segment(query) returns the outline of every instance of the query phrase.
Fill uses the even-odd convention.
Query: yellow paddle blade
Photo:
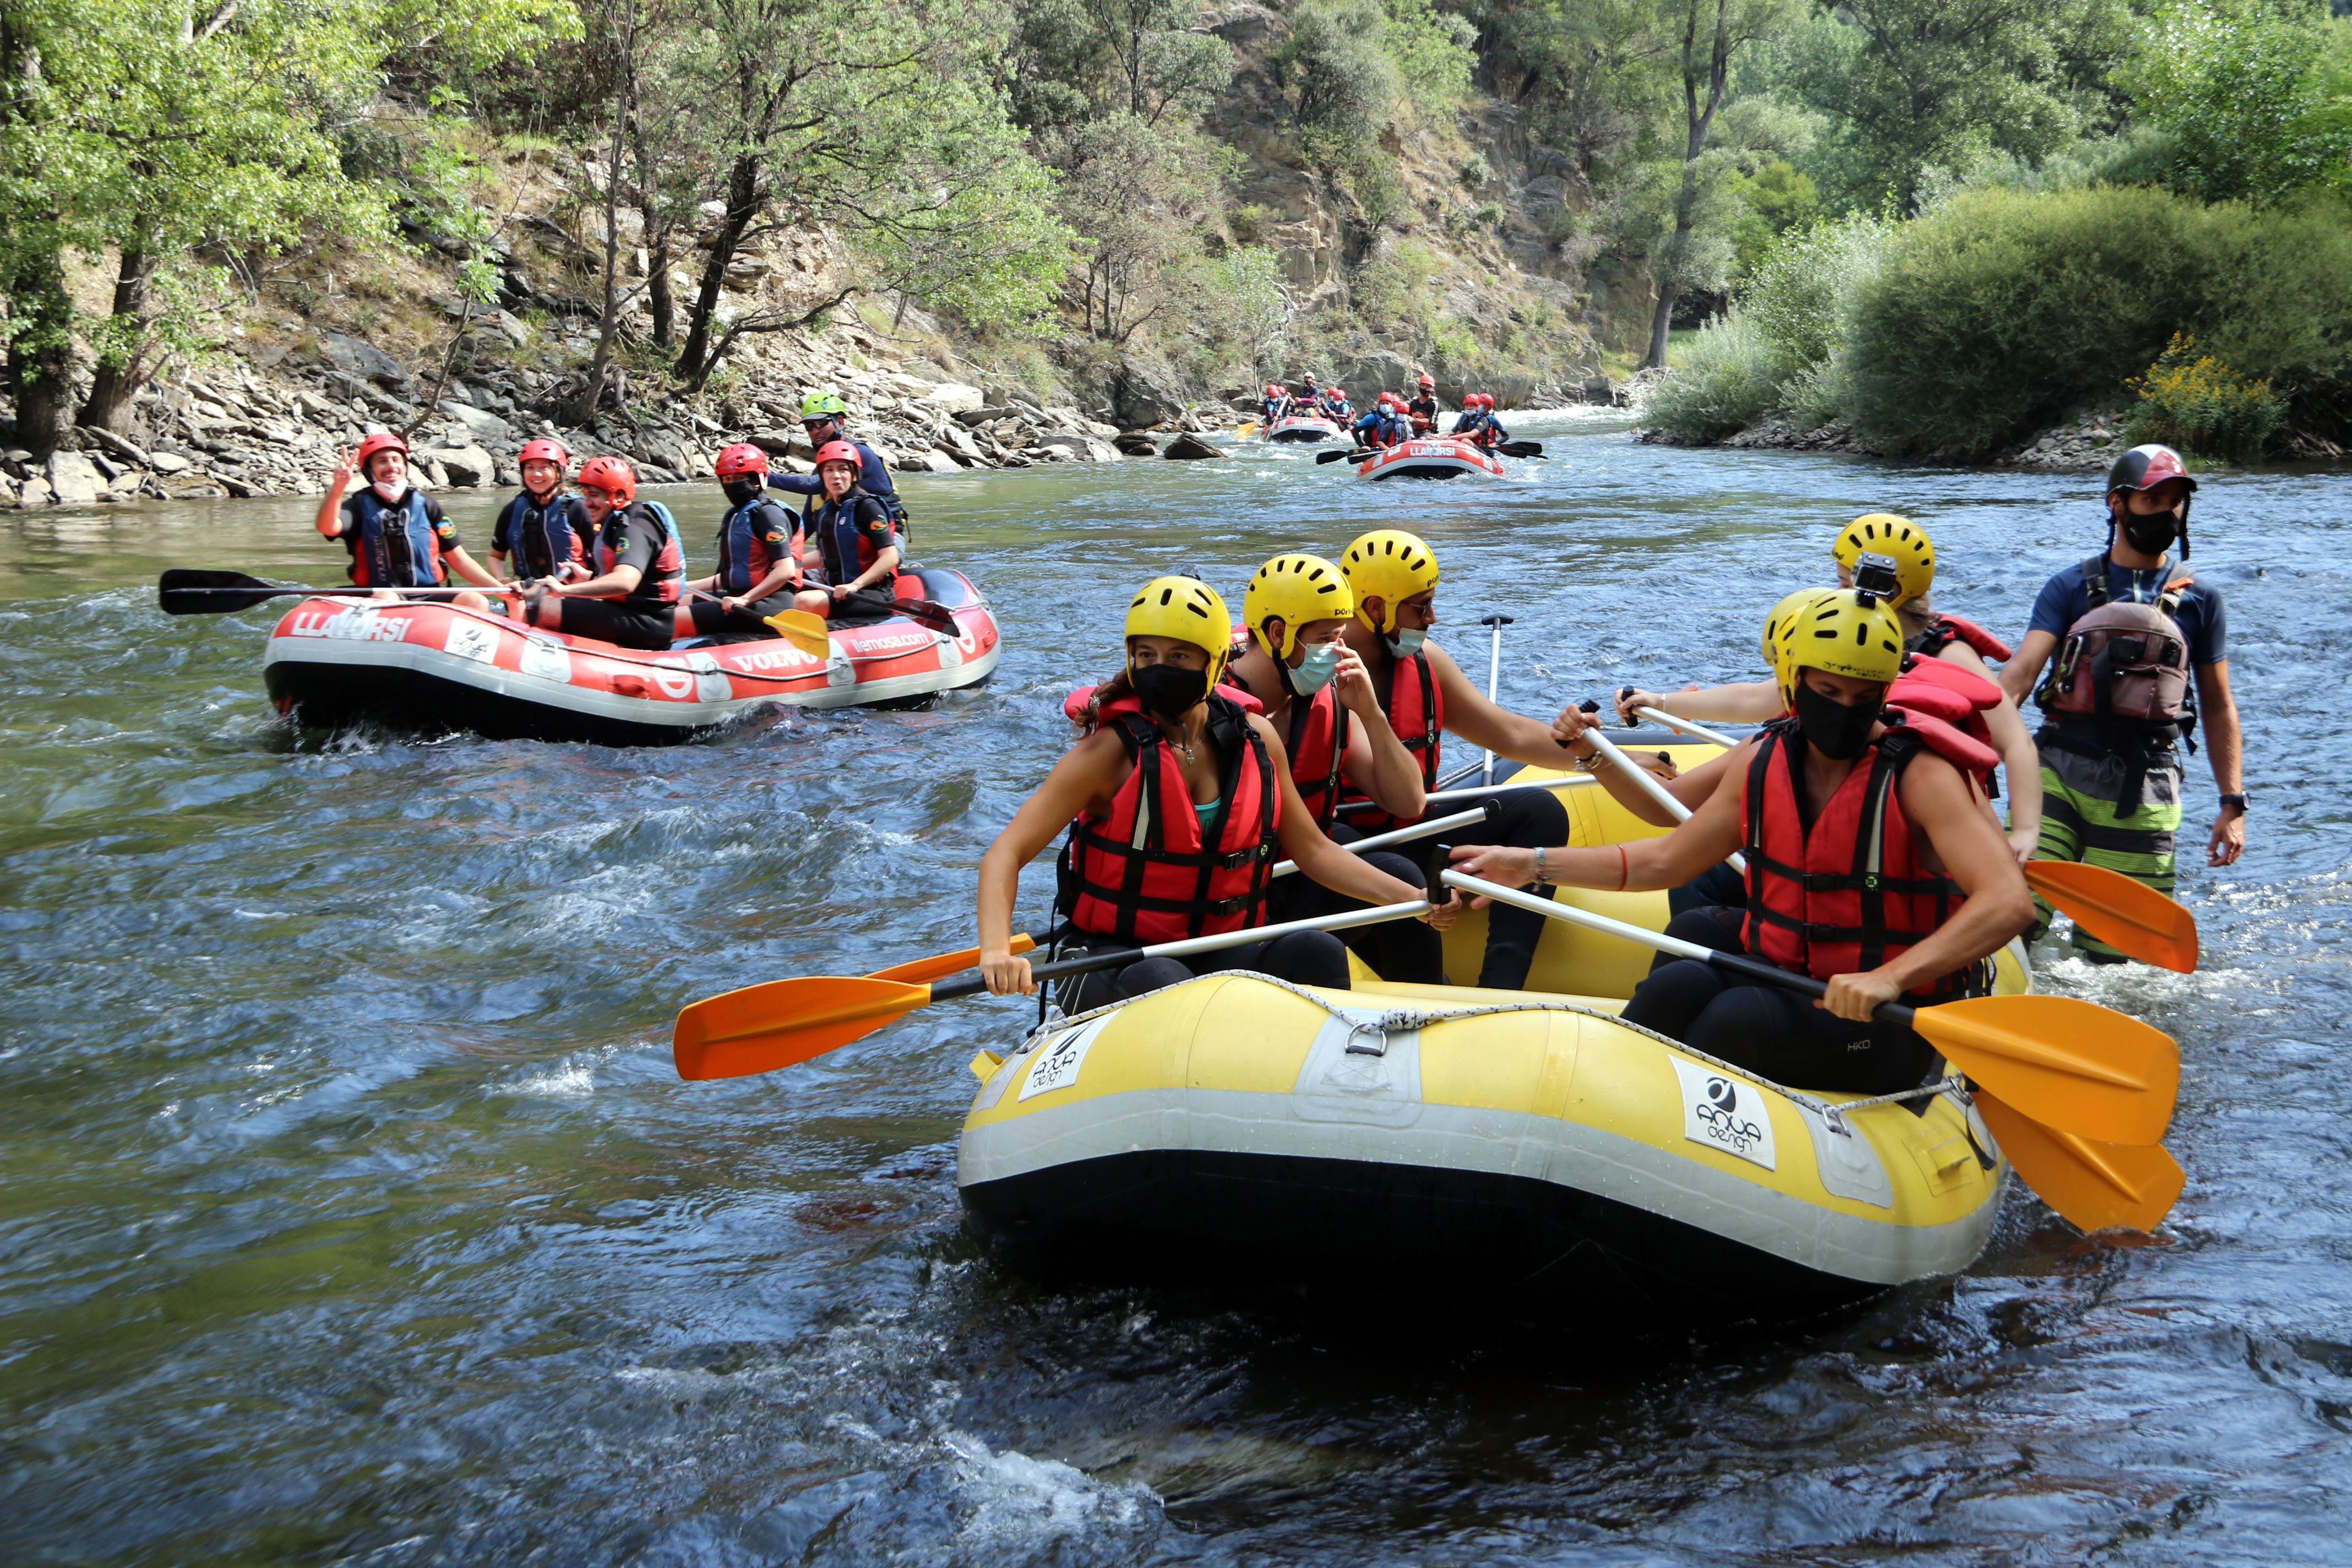
[[[975,947],[910,962],[874,972],[866,978],[911,984],[922,984],[975,967],[980,962],[980,949]],[[1016,933],[1012,939],[1009,951],[1013,956],[1031,952],[1035,944],[1027,933]]]
[[[695,1079],[751,1076],[793,1065],[872,1033],[930,1001],[930,986],[858,977],[795,977],[747,987],[690,1004],[679,1013],[673,1030],[674,1060],[681,1079]]]
[[[2149,886],[2106,868],[2083,863],[2035,859],[2028,861],[2023,868],[2029,887],[2056,908],[2070,916],[2083,931],[2142,962],[2183,973],[2194,972],[2199,957],[2199,935],[2193,913]]]
[[[2177,1100],[2179,1050],[2169,1036],[2140,1021],[2086,1001],[2051,994],[1979,997],[1916,1009],[1913,1026],[1957,1068],[2031,1119],[2095,1141],[2149,1146],[2161,1140]]]
[[[829,658],[831,651],[830,640],[824,618],[805,611],[788,610],[764,618],[766,623],[803,653],[816,658]]]
[[[1262,426],[1259,421],[1248,421],[1238,426],[1235,433],[1237,438],[1246,438],[1255,434]]]
[[[2170,1210],[2185,1185],[2185,1172],[2161,1145],[2132,1145],[2094,1142],[2038,1123],[1981,1089],[1974,1096],[1977,1108],[2022,1181],[2053,1210],[2086,1233],[2115,1227],[2150,1231]]]

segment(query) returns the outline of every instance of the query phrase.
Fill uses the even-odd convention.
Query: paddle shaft
[[[1514,622],[1514,617],[1501,615],[1491,615],[1481,621],[1490,628],[1490,664],[1487,699],[1491,705],[1496,700],[1499,682],[1499,665],[1502,627]],[[1484,751],[1480,773],[1482,783],[1492,784],[1495,754],[1490,747]]]
[[[1475,825],[1492,825],[1499,816],[1499,805],[1491,801],[1479,807],[1423,821],[1339,846],[1351,855],[1360,855],[1393,845],[1430,837],[1454,827]],[[1271,876],[1277,878],[1295,873],[1298,868],[1297,861],[1287,860],[1278,863]]]
[[[1494,785],[1437,790],[1427,794],[1424,801],[1433,805],[1475,798],[1499,792],[1527,789],[1589,786],[1599,783],[1594,776],[1583,774],[1573,774],[1564,777],[1528,781],[1509,780]],[[1341,816],[1379,809],[1374,802],[1362,801],[1344,804],[1337,809]]]
[[[1044,980],[1118,967],[1149,958],[1179,958],[1263,942],[1305,931],[1339,930],[1421,915],[1432,907],[1425,900],[1415,900],[1356,910],[1125,950],[1097,953],[1032,967],[1032,979]],[[988,989],[985,977],[977,976],[930,986],[929,998],[933,1002],[978,994]]]
[[[1453,871],[1443,872],[1443,882],[1456,889],[1604,934],[1613,935],[1678,957],[1698,960],[1745,978],[1820,998],[1827,994],[1827,983],[1748,956],[1728,953]],[[1913,1027],[1916,1009],[1895,1002],[1880,1003],[1872,1016],[1878,1020]]]
[[[1594,726],[1584,731],[1613,767],[1622,770],[1657,804],[1664,809],[1678,822],[1686,821],[1693,813],[1671,794],[1649,771],[1633,763],[1625,752]],[[1735,852],[1727,858],[1727,863],[1744,876],[1748,868],[1744,856]]]
[[[1735,748],[1739,742],[1734,739],[1689,721],[1675,716],[1656,708],[1640,707],[1635,710],[1636,714],[1668,728],[1727,749]]]

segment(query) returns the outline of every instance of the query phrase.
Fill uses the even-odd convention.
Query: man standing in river
[[[2000,681],[2021,709],[2031,692],[2045,716],[2036,738],[2045,804],[2036,858],[2105,865],[2172,895],[2184,773],[2177,747],[2200,721],[2221,805],[2209,835],[2208,864],[2232,865],[2243,851],[2246,803],[2242,773],[2242,736],[2228,676],[2226,616],[2219,592],[2174,569],[2169,551],[2177,539],[2184,565],[2189,552],[2189,514],[2196,485],[2171,447],[2143,445],[2116,463],[2108,479],[2109,541],[2106,552],[2053,575],[2036,600],[2029,630]],[[2077,931],[2074,948],[2093,962],[2121,963],[2120,952]],[[2048,679],[2036,681],[2057,654]]]

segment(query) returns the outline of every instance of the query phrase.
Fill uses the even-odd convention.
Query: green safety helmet
[[[845,419],[848,413],[847,405],[838,392],[828,388],[812,393],[803,397],[801,406],[801,419],[804,422],[818,418]]]

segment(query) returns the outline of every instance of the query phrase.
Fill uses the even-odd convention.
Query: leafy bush
[[[1757,268],[1742,295],[1742,307],[1792,365],[1811,368],[1827,363],[1843,347],[1846,310],[1862,282],[1874,274],[1883,261],[1892,226],[1882,220],[1858,215],[1791,231],[1772,247]]]
[[[1679,442],[1700,443],[1719,440],[1749,426],[1780,407],[1793,369],[1753,317],[1736,311],[1700,329],[1691,343],[1686,366],[1655,384],[1643,402],[1643,416]]]
[[[1855,290],[1844,351],[1857,426],[1895,449],[1958,458],[1980,457],[2083,402],[2114,396],[2161,354],[2176,332],[2193,331],[2240,374],[2271,381],[2307,426],[2340,428],[2352,405],[2352,214],[2332,201],[2273,211],[2199,201],[2153,188],[2103,188],[2036,194],[1993,190],[1966,193],[1895,233],[1883,265]]]
[[[2257,458],[2284,419],[2285,408],[2268,381],[2244,377],[2210,353],[2200,353],[2192,334],[2177,333],[2146,375],[2131,382],[2139,400],[2131,423],[2134,441],[2162,441],[2202,455],[2236,459]]]
[[[1457,174],[1461,184],[1467,189],[1475,191],[1484,186],[1492,177],[1491,167],[1482,154],[1474,153],[1460,164]]]

